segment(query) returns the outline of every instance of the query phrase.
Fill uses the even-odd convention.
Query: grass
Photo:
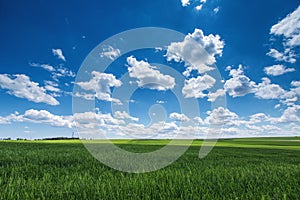
[[[89,154],[80,141],[0,141],[0,199],[95,199],[300,199],[300,140],[293,138],[249,138],[247,139],[232,139],[220,140],[210,154],[203,159],[198,158],[199,149],[202,141],[196,140],[186,153],[175,162],[167,167],[157,171],[143,174],[133,174],[116,171],[100,163]],[[115,140],[114,142],[119,146],[130,151],[149,152],[157,149],[168,143],[168,140]]]

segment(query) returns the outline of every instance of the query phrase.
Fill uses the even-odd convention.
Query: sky
[[[74,135],[83,138],[96,138],[104,136],[110,138],[204,138],[209,136],[220,137],[300,136],[300,7],[299,2],[278,0],[271,1],[217,0],[206,0],[96,1],[77,0],[72,2],[35,0],[30,1],[2,0],[0,4],[0,25],[1,29],[0,46],[0,138],[23,138],[32,139],[52,137],[70,137]],[[136,42],[118,34],[133,30],[146,30],[145,27],[156,27],[142,34],[135,35],[136,40],[154,41],[152,48],[138,49],[127,52],[123,50]],[[156,30],[164,30],[168,33],[158,37],[151,36]],[[105,69],[103,63],[110,63]],[[172,37],[172,33],[181,35]],[[153,45],[162,42],[161,46]],[[111,38],[118,39],[112,42]]]

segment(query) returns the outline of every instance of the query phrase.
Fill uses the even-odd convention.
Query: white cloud
[[[116,111],[114,115],[115,118],[120,119],[129,119],[136,122],[139,121],[139,118],[130,116],[127,112],[123,111],[124,112],[118,111]]]
[[[281,99],[280,102],[285,105],[290,106],[294,105],[296,101],[297,102],[298,101],[298,97],[297,96],[296,91],[293,90],[298,88],[291,88],[290,91],[286,91],[285,93],[281,95]]]
[[[268,117],[265,113],[257,113],[250,116],[250,118],[249,123],[251,124],[264,122],[268,120],[269,119],[269,115]]]
[[[53,55],[60,59],[64,61],[66,61],[65,56],[63,54],[61,49],[52,49],[52,51]]]
[[[296,61],[295,57],[299,56],[295,54],[293,50],[293,49],[300,46],[300,5],[296,10],[291,13],[290,13],[284,18],[276,24],[271,27],[270,34],[277,36],[281,36],[283,37],[282,42],[284,49],[284,53],[282,53],[274,49],[271,49],[269,53],[267,55],[274,57],[275,59],[279,61],[283,61],[293,63],[297,62]]]
[[[187,67],[186,71],[183,73],[185,76],[189,76],[191,71],[195,70],[200,74],[204,73],[213,69],[213,68],[208,66],[216,63],[216,55],[222,56],[223,49],[224,45],[224,41],[222,41],[219,35],[211,35],[205,36],[201,29],[195,29],[193,33],[186,36],[182,42],[174,42],[170,44],[167,48],[167,52],[165,56],[166,56],[168,61],[174,60],[176,62],[185,62],[185,66]]]
[[[13,95],[20,98],[24,98],[30,101],[37,103],[45,103],[51,105],[59,105],[59,103],[55,98],[50,95],[46,93],[46,89],[44,87],[40,87],[38,83],[34,82],[31,81],[29,77],[23,74],[10,75],[4,74],[0,74],[0,88],[8,90],[8,94]]]
[[[252,81],[248,77],[244,75],[244,73],[242,65],[239,65],[238,69],[232,69],[230,66],[226,69],[231,71],[229,73],[232,78],[226,81],[224,85],[224,88],[229,95],[233,97],[244,96],[247,94],[252,93],[255,91],[256,84]]]
[[[0,125],[3,124],[1,125],[6,124],[10,124],[11,123],[9,119],[5,117],[0,116]]]
[[[255,92],[255,96],[262,99],[279,99],[285,92],[286,91],[279,86],[280,85],[275,84],[271,84],[271,83],[270,79],[266,78],[262,78],[262,83],[259,83]]]
[[[160,72],[157,68],[156,66],[151,66],[148,62],[144,61],[143,60],[139,61],[135,58],[131,56],[127,58],[127,62],[129,66],[128,69],[129,75],[130,77],[138,79],[137,83],[139,87],[149,88],[149,89],[162,91],[166,90],[173,89],[175,85],[175,78],[169,75],[165,75],[161,73]]]
[[[49,85],[55,87],[59,86],[58,85],[58,83],[52,81],[46,80],[44,81],[45,85]]]
[[[278,108],[282,105],[278,104],[277,104],[273,107],[276,108]]]
[[[72,116],[61,116],[55,115],[45,110],[37,110],[32,109],[25,111],[24,115],[19,115],[22,117],[17,120],[22,121],[23,121],[35,123],[42,123],[49,124],[52,126],[61,127],[65,127],[72,128],[73,125]]]
[[[258,84],[252,81],[248,77],[244,75],[243,67],[240,65],[238,69],[232,69],[230,65],[226,69],[230,71],[229,73],[232,78],[226,81],[224,85],[224,88],[229,95],[233,97],[243,96],[250,93],[254,93],[256,98],[263,99],[280,99],[280,102],[288,106],[294,105],[298,98],[296,95],[297,91],[299,94],[300,90],[291,84],[292,88],[288,91],[284,90],[280,85],[271,83],[270,79],[266,78],[267,77],[262,78],[262,82]],[[281,65],[276,65],[268,67],[264,69],[267,74],[275,76],[285,73],[294,71],[294,68],[286,68]]]
[[[281,97],[281,98],[280,102],[285,105],[290,106],[294,106],[298,101],[299,103],[300,95],[300,81],[292,81],[290,90],[285,92]]]
[[[51,72],[55,71],[55,68],[52,66],[48,64],[44,64],[34,63],[29,63],[30,66],[35,67],[40,67],[46,70]]]
[[[88,93],[84,93],[74,92],[76,93],[72,93],[73,97],[78,97],[83,98],[87,100],[94,100],[95,98],[95,94]]]
[[[190,78],[189,80],[185,80],[184,86],[182,89],[182,93],[185,98],[203,98],[207,96],[207,94],[203,93],[205,91],[213,87],[216,81],[214,78],[209,75],[205,74],[206,75],[195,77],[197,78]]]
[[[203,4],[199,5],[194,8],[198,11],[202,10]]]
[[[293,105],[293,106],[286,108],[283,113],[281,117],[277,118],[273,118],[272,117],[271,122],[275,124],[278,123],[287,123],[296,122],[300,122],[300,105]]]
[[[30,66],[35,67],[39,67],[44,69],[50,72],[51,72],[51,77],[57,82],[59,82],[59,78],[68,77],[72,77],[73,79],[76,75],[72,70],[68,69],[61,64],[59,67],[55,67],[51,65],[47,64],[31,63],[29,63]]]
[[[265,130],[264,131],[268,132],[273,131],[280,131],[281,129],[276,126],[272,125],[264,125],[261,127]]]
[[[292,91],[297,95],[300,97],[300,81],[292,81],[291,84],[292,87],[291,90]]]
[[[298,105],[293,105],[295,106],[289,107],[283,112],[283,113],[280,119],[280,122],[300,122],[300,106]]]
[[[295,61],[297,60],[293,57],[295,56],[293,52],[289,48],[285,49],[284,53],[282,53],[277,50],[273,48],[271,48],[269,52],[266,54],[269,56],[275,58],[276,61],[283,61],[293,63],[297,62]]]
[[[118,104],[121,104],[120,100],[111,97],[111,92],[110,88],[113,87],[120,87],[122,84],[122,82],[116,78],[113,74],[102,73],[100,72],[94,71],[91,73],[92,77],[89,81],[85,82],[77,82],[76,84],[78,85],[83,89],[87,91],[91,91],[95,92],[94,96],[100,100],[111,102],[114,102]],[[76,94],[79,96],[82,94]],[[83,97],[85,97],[84,94]],[[91,95],[88,96],[91,97]],[[92,99],[87,99],[90,100]]]
[[[222,125],[231,126],[235,124],[235,120],[239,119],[237,114],[230,111],[226,108],[226,109],[222,107],[218,107],[212,111],[208,111],[207,114],[210,115],[205,118],[205,123],[211,125]]]
[[[296,70],[293,68],[287,68],[283,65],[272,65],[274,66],[265,67],[264,70],[267,75],[276,76],[278,76],[289,72],[293,72]]]
[[[8,123],[15,122],[27,122],[31,123],[48,124],[55,127],[65,127],[70,128],[74,127],[73,117],[71,115],[67,116],[62,116],[53,114],[48,111],[44,110],[40,110],[30,109],[26,110],[24,114],[19,114],[21,113],[16,112],[5,117],[0,117],[0,122],[1,124],[1,119],[6,119],[4,120]],[[28,125],[23,128],[28,129]]]
[[[202,118],[198,116],[196,117],[194,117],[194,121],[198,123],[199,124],[204,124],[204,122]]]
[[[285,45],[291,47],[300,46],[300,5],[296,10],[289,14],[283,19],[276,24],[271,27],[270,33],[276,35],[282,35],[286,38]]]
[[[56,83],[52,81],[44,81],[45,85],[44,87],[47,91],[51,92],[51,96],[61,96],[61,92],[62,93],[64,92],[59,88],[57,87],[60,86]]]
[[[73,77],[74,78],[76,76],[74,72],[66,68],[61,66],[61,67],[57,69],[57,72],[61,74],[61,76],[66,77]]]
[[[200,4],[195,7],[196,10],[198,11],[202,10],[203,6],[206,2],[206,0],[200,0]]]
[[[111,126],[120,125],[124,125],[126,121],[115,118],[109,113],[105,114],[100,112],[96,113],[92,112],[85,112],[83,113],[76,113],[74,114],[74,118],[76,121],[77,122],[76,125],[78,128],[86,128],[99,129],[99,126],[101,126],[101,128],[105,128]]]
[[[300,81],[292,81],[291,84],[292,86],[296,87],[300,87]]]
[[[181,114],[174,112],[170,114],[169,117],[171,119],[177,121],[189,121],[190,120],[185,114]]]
[[[289,119],[285,121],[293,121],[286,126],[284,126],[284,120],[278,120],[281,118],[271,118],[268,116],[263,116],[260,112],[255,116],[256,120],[242,121],[239,119],[238,115],[224,108],[219,108],[212,111],[208,112],[209,116],[203,121],[200,117],[194,118],[195,124],[178,126],[176,121],[181,120],[181,117],[177,116],[173,122],[166,122],[160,121],[149,126],[146,126],[142,124],[134,123],[126,123],[122,120],[118,120],[114,118],[109,114],[91,113],[77,113],[81,116],[78,119],[82,121],[78,124],[82,128],[88,129],[88,134],[90,134],[91,130],[97,132],[102,131],[106,133],[112,134],[127,138],[171,138],[178,134],[180,138],[205,138],[206,134],[217,133],[223,134],[220,137],[237,137],[254,136],[281,135],[288,134],[286,135],[299,134],[300,126],[296,124],[298,119]],[[92,138],[97,137],[95,134]],[[293,122],[293,126],[289,125]],[[280,125],[276,123],[282,123]],[[217,125],[219,126],[212,126]]]
[[[121,54],[120,50],[116,48],[116,49],[109,45],[109,46],[103,48],[103,52],[100,53],[101,58],[102,57],[106,57],[110,59],[110,60],[114,60],[120,56]]]
[[[52,73],[52,78],[56,81],[58,82],[59,80],[59,78],[67,77],[71,77],[74,78],[76,76],[74,72],[62,66],[61,66],[58,68],[53,72]]]
[[[17,113],[11,114],[5,117],[0,116],[0,124],[8,124],[12,122],[20,122],[46,124],[56,127],[60,127],[75,128],[75,121],[81,137],[92,138],[97,138],[97,134],[101,133],[108,134],[107,137],[111,137],[111,134],[129,138],[171,138],[178,134],[180,138],[204,138],[208,134],[214,132],[222,134],[222,137],[260,136],[273,135],[299,135],[300,125],[299,127],[300,117],[300,105],[292,106],[287,108],[279,118],[272,118],[263,113],[258,113],[250,116],[248,121],[241,120],[237,114],[227,109],[220,107],[211,111],[207,112],[208,116],[203,121],[199,116],[193,119],[194,124],[178,126],[176,122],[181,121],[191,121],[188,117],[183,114],[175,113],[171,113],[169,117],[175,121],[167,122],[160,121],[147,126],[133,122],[127,123],[124,121],[132,117],[124,112],[118,113],[119,117],[124,119],[118,119],[116,115],[112,116],[110,113],[104,114],[100,112],[92,112],[74,113],[74,115],[68,115],[64,116],[56,115],[45,110],[37,110],[31,109],[22,114]],[[212,125],[217,125],[222,127],[215,127]]]
[[[214,92],[210,92],[207,94],[208,100],[209,101],[213,102],[219,97],[224,96],[226,95],[226,91],[223,89],[218,89],[218,90]]]
[[[47,91],[59,93],[62,91],[58,88],[50,85],[46,85],[45,88]]]
[[[185,7],[189,5],[190,5],[190,0],[181,0],[181,3],[183,7]]]
[[[217,14],[219,12],[220,8],[218,7],[217,7],[213,9],[214,13]]]
[[[199,5],[195,6],[195,8],[198,12],[199,11],[201,10],[203,6],[206,2],[206,0],[193,0],[193,2],[190,0],[181,0],[181,3],[182,7],[186,7],[192,4],[193,5],[197,3]]]

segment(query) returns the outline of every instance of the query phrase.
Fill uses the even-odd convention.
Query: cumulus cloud
[[[270,134],[275,135],[280,135],[285,134],[290,135],[299,133],[300,127],[297,123],[299,122],[299,116],[300,106],[294,106],[286,109],[280,117],[273,118],[263,113],[258,113],[250,116],[248,120],[244,120],[235,113],[226,108],[220,107],[206,113],[209,115],[203,120],[199,117],[195,117],[192,121],[197,122],[192,125],[183,125],[179,126],[176,122],[181,121],[191,121],[188,117],[183,114],[177,113],[171,113],[168,117],[174,121],[168,122],[159,121],[148,126],[133,122],[127,123],[122,119],[118,119],[110,114],[105,114],[88,112],[84,113],[76,113],[78,120],[80,121],[79,126],[86,129],[92,130],[94,129],[99,130],[99,128],[105,132],[123,137],[132,138],[171,138],[177,135],[181,138],[202,138],[206,137],[206,134],[211,134],[211,132],[216,132],[222,134],[221,137],[261,136],[266,136]],[[290,126],[290,122],[295,124],[291,127],[287,127],[283,124]]]
[[[283,19],[276,24],[271,27],[270,33],[276,35],[282,35],[286,38],[285,45],[293,47],[298,46],[300,45],[300,5],[296,10],[289,14]]]
[[[251,93],[255,92],[255,88],[256,86],[255,82],[251,81],[248,77],[244,75],[243,66],[241,65],[239,65],[238,69],[232,69],[230,66],[226,68],[229,70],[229,73],[232,78],[231,78],[225,82],[224,87],[224,88],[229,95],[233,97],[244,96],[250,93]]]
[[[292,81],[291,84],[292,86],[296,87],[300,87],[300,81]]]
[[[275,124],[280,123],[287,123],[296,122],[300,122],[300,105],[294,105],[286,108],[281,116],[282,117],[276,118],[271,118],[271,123]]]
[[[19,98],[24,98],[30,101],[37,103],[45,103],[51,105],[59,105],[59,102],[52,96],[46,93],[46,88],[39,86],[39,84],[35,82],[31,81],[29,77],[23,74],[10,75],[6,74],[0,74],[0,87],[8,91],[7,93],[11,95],[13,95]]]
[[[219,97],[224,96],[226,95],[226,91],[223,89],[218,89],[218,90],[214,92],[210,92],[207,94],[208,100],[208,101],[213,102]]]
[[[0,125],[3,124],[1,125],[6,124],[10,124],[11,123],[9,119],[5,117],[0,116]]]
[[[251,124],[264,122],[269,120],[269,116],[268,116],[264,113],[257,113],[252,115],[251,114],[249,122],[251,123]]]
[[[292,81],[290,90],[285,92],[281,97],[281,98],[280,102],[285,105],[288,106],[294,106],[298,101],[299,103],[300,95],[300,81]]]
[[[295,55],[289,48],[285,49],[284,53],[280,52],[277,50],[273,48],[271,48],[269,52],[266,54],[269,56],[275,58],[276,61],[283,61],[291,63],[295,63],[296,62]]]
[[[63,116],[53,114],[46,110],[41,110],[29,109],[24,112],[24,114],[19,114],[21,113],[16,112],[5,117],[0,117],[0,124],[1,122],[1,118],[6,120],[4,121],[8,123],[15,122],[27,122],[32,123],[47,124],[56,127],[63,127],[70,128],[74,127],[73,117],[71,115]]]
[[[202,118],[198,116],[196,118],[195,116],[193,120],[197,123],[200,124],[204,124],[204,122]]]
[[[291,107],[289,107],[285,110],[283,114],[280,118],[280,122],[300,122],[300,105],[295,105]]]
[[[108,128],[111,126],[115,127],[116,129],[116,126],[123,125],[125,124],[125,121],[120,119],[114,118],[110,113],[106,113],[106,114],[100,112],[96,113],[92,112],[85,112],[81,113],[74,113],[74,119],[76,122],[76,126],[77,128],[88,129],[101,129]]]
[[[273,131],[278,131],[282,130],[278,127],[273,125],[263,125],[262,127],[264,131],[268,132]]]
[[[211,111],[208,111],[207,114],[210,115],[205,118],[205,120],[206,124],[215,125],[222,125],[231,126],[235,124],[235,120],[239,119],[238,118],[238,116],[236,113],[232,112],[226,108],[222,107],[219,107]]]
[[[130,116],[127,112],[123,111],[124,112],[119,111],[117,111],[114,113],[114,117],[118,119],[128,119],[136,122],[139,121],[139,118]]]
[[[190,78],[189,80],[185,80],[184,86],[182,89],[182,93],[185,98],[203,98],[207,96],[208,95],[202,92],[206,91],[213,87],[216,81],[214,78],[209,75],[205,74],[206,75],[195,77],[197,78]]]
[[[294,101],[298,99],[295,96],[295,92],[292,90],[296,90],[296,87],[291,89],[291,91],[287,91],[283,89],[280,85],[271,83],[270,79],[266,77],[262,78],[262,82],[258,84],[252,81],[248,77],[244,75],[243,67],[241,65],[236,69],[232,69],[230,65],[226,69],[229,70],[229,74],[232,78],[226,81],[224,85],[224,88],[229,95],[233,97],[243,96],[250,93],[254,93],[255,97],[262,99],[278,99],[288,105],[290,101]],[[267,67],[264,69],[267,74],[275,76],[278,75],[289,72],[294,71],[294,68],[286,68],[280,65],[275,65],[273,66]]]
[[[282,75],[289,72],[293,72],[296,70],[293,68],[287,68],[283,65],[272,65],[274,66],[265,67],[264,70],[267,75],[276,76]]]
[[[128,69],[129,75],[130,77],[138,79],[137,83],[139,87],[148,88],[154,90],[164,91],[166,90],[173,89],[175,85],[175,78],[169,75],[165,75],[160,72],[157,68],[156,66],[151,66],[148,62],[144,61],[143,60],[139,61],[135,58],[131,56],[127,58],[127,62],[129,66]]]
[[[189,5],[190,5],[190,0],[181,0],[181,3],[183,7],[185,7]]]
[[[195,29],[193,33],[186,36],[182,42],[174,42],[170,44],[167,48],[166,56],[168,61],[174,60],[176,62],[185,62],[185,65],[187,68],[183,74],[186,76],[190,76],[190,72],[194,70],[201,74],[214,69],[209,65],[213,65],[216,61],[216,56],[222,56],[223,49],[224,45],[224,41],[222,41],[219,35],[211,35],[205,36],[201,29]]]
[[[92,71],[91,76],[92,74],[92,77],[89,81],[85,82],[77,82],[76,84],[80,86],[83,90],[95,92],[93,94],[97,99],[105,101],[112,102],[119,104],[121,104],[120,100],[111,97],[111,92],[110,88],[113,87],[120,87],[123,83],[119,80],[112,74],[103,73],[95,71]],[[78,96],[82,95],[82,97],[87,97],[86,95],[78,94],[77,93]],[[88,94],[89,98],[90,97],[92,95]],[[86,98],[90,101],[92,99]]]
[[[53,55],[57,57],[58,59],[62,59],[60,60],[66,61],[66,59],[64,55],[63,54],[62,50],[60,49],[52,49],[52,51]]]
[[[276,84],[272,84],[270,80],[271,79],[266,78],[262,78],[262,83],[259,83],[255,92],[255,96],[262,99],[279,99],[285,92],[285,90],[280,87],[280,86]]]
[[[120,50],[109,45],[109,46],[103,48],[103,50],[100,54],[101,57],[106,57],[111,60],[114,60],[120,56],[121,54]]]
[[[292,91],[297,95],[300,97],[300,81],[292,81],[291,84],[292,87],[291,90]]]
[[[63,116],[55,115],[45,110],[37,110],[32,109],[25,111],[24,115],[19,115],[22,117],[17,120],[35,123],[41,123],[50,124],[51,126],[62,127],[66,127],[71,128],[73,125],[72,116]]]
[[[290,91],[286,91],[282,96],[281,94],[281,98],[280,102],[285,105],[290,106],[294,105],[298,100],[298,96],[294,90],[295,89],[297,88],[291,88]]]
[[[169,117],[171,119],[177,121],[189,121],[190,120],[185,114],[181,114],[174,112],[170,114]]]
[[[268,116],[263,113],[258,113],[250,116],[248,121],[240,119],[238,115],[228,109],[221,107],[215,109],[207,112],[208,116],[203,120],[199,117],[196,117],[192,120],[196,123],[192,125],[184,125],[178,126],[176,122],[181,121],[191,121],[188,117],[183,114],[175,113],[170,113],[169,118],[175,121],[167,122],[159,121],[148,126],[137,123],[133,120],[127,124],[126,121],[131,116],[125,112],[120,112],[113,116],[109,113],[105,114],[100,112],[92,112],[74,113],[74,115],[65,115],[67,116],[56,115],[45,110],[40,110],[30,109],[21,114],[17,112],[4,117],[0,116],[0,124],[8,124],[12,122],[20,122],[46,124],[55,127],[75,128],[75,121],[81,137],[90,138],[99,138],[99,133],[105,134],[109,133],[108,138],[111,134],[127,138],[172,138],[177,135],[181,138],[203,138],[212,132],[222,133],[221,137],[259,136],[265,136],[271,134],[280,135],[285,134],[290,135],[295,134],[299,134],[300,127],[298,123],[300,122],[300,106],[297,105],[286,108],[281,116],[276,118]],[[217,125],[222,127],[210,126]]]
[[[279,36],[283,36],[283,41],[284,53],[281,53],[274,49],[271,49],[269,53],[266,55],[269,55],[273,57],[277,60],[282,61],[293,63],[297,62],[296,61],[295,57],[299,55],[295,55],[293,49],[300,46],[300,6],[298,6],[298,7],[294,12],[290,13],[284,18],[276,24],[271,27],[270,32],[271,35]]]

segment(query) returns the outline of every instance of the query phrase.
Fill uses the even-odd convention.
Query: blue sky
[[[88,129],[92,133],[96,127],[105,130],[108,137],[156,137],[167,138],[174,137],[177,133],[183,137],[205,137],[210,126],[217,125],[224,137],[271,136],[284,135],[300,135],[300,71],[299,67],[300,27],[300,9],[298,1],[275,0],[271,3],[267,1],[174,0],[158,1],[75,1],[71,2],[53,1],[36,1],[24,2],[7,0],[0,2],[0,24],[1,28],[0,47],[1,56],[0,63],[0,138],[38,138],[62,136],[71,136],[73,132]],[[80,67],[91,51],[105,40],[121,32],[142,27],[159,27],[181,32],[186,37],[158,50],[153,49],[133,51],[125,54],[114,44],[108,45],[99,52],[99,59],[109,59],[112,63],[106,71],[96,70],[89,71],[84,80],[78,81]],[[209,53],[206,57],[191,58],[198,66],[187,65],[187,57],[192,51],[187,46],[192,39]],[[96,102],[93,112],[74,114],[72,108],[72,98],[81,99],[83,103]],[[218,69],[222,80],[222,88],[217,92],[211,90],[215,84],[221,81],[211,76],[204,66],[208,62]],[[114,91],[127,89],[130,85],[137,89],[128,100],[114,98]],[[173,90],[178,90],[184,100],[191,106],[186,113],[180,107]],[[226,99],[226,106],[221,107],[210,106],[220,99]],[[116,110],[120,104],[129,106],[129,111]],[[183,79],[179,79],[176,75],[163,65],[168,66],[178,72]],[[73,90],[74,84],[81,93],[75,94]],[[93,133],[81,137],[93,137],[98,133]],[[149,80],[160,84],[145,84]],[[128,75],[128,80],[123,80],[124,73]],[[95,117],[98,125],[93,124]],[[192,74],[186,74],[190,69]]]

